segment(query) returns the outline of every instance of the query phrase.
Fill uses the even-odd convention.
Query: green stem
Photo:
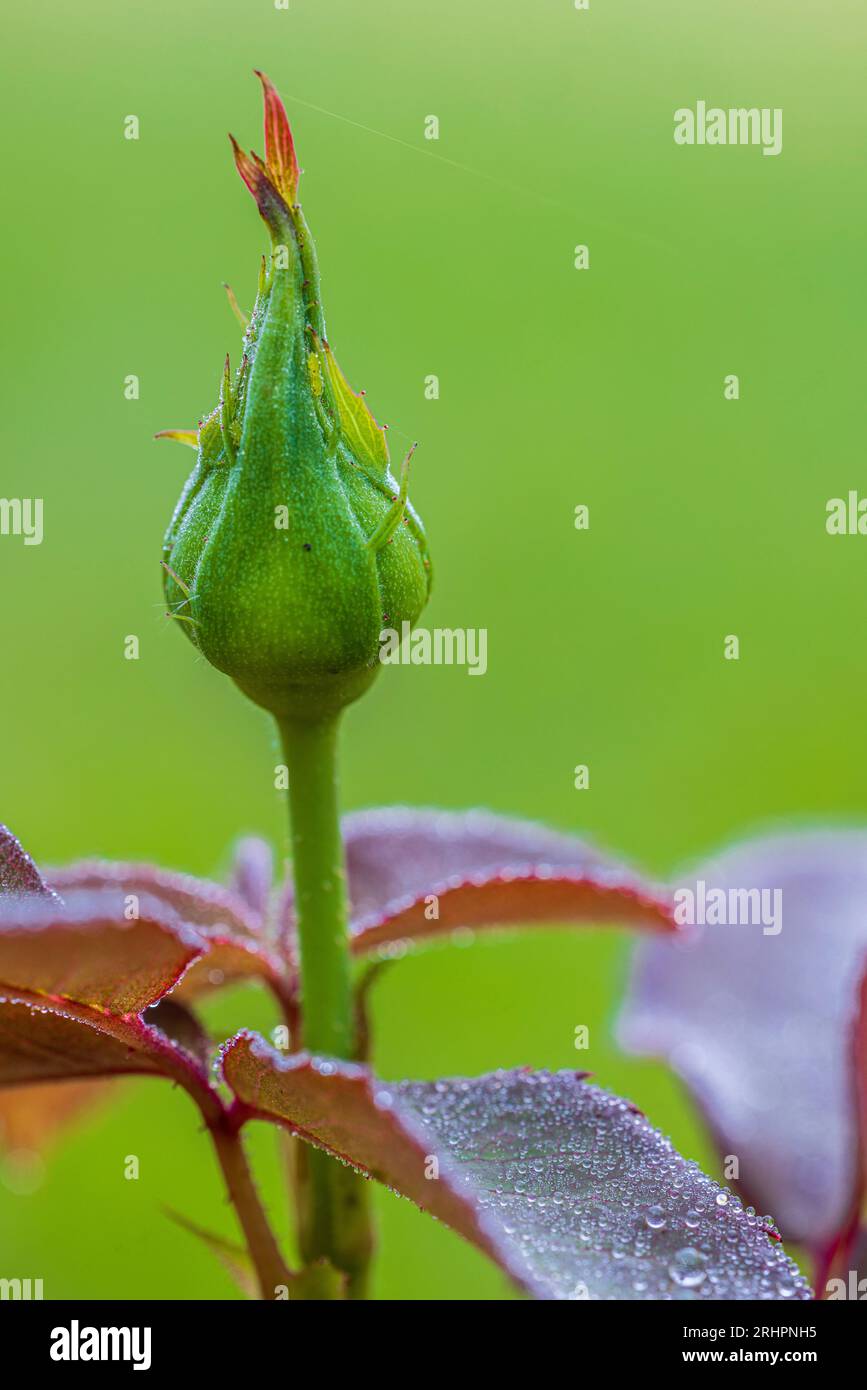
[[[347,1059],[353,1055],[354,1033],[348,931],[348,910],[343,849],[339,825],[336,761],[337,718],[320,723],[281,722],[280,730],[289,776],[289,795],[296,913],[300,951],[303,1045],[311,1052]]]
[[[356,1049],[356,1028],[350,966],[346,878],[338,808],[336,757],[338,718],[316,722],[280,721],[279,726],[289,777],[289,798],[296,912],[300,957],[302,1043],[308,1051],[342,1059],[353,1059]],[[307,1263],[324,1258],[348,1276],[350,1296],[362,1297],[372,1244],[366,1184],[357,1174],[319,1150],[297,1145],[295,1150],[294,1188],[302,1256]]]

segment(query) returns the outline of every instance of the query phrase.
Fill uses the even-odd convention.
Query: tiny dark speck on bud
[[[312,548],[311,543],[303,543],[303,549],[306,551],[311,551]]]

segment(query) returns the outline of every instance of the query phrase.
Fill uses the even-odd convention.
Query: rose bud
[[[263,258],[255,305],[245,332],[240,363],[233,374],[226,358],[218,404],[194,432],[164,431],[197,447],[197,461],[176,508],[163,545],[164,584],[169,610],[207,661],[230,676],[248,696],[282,720],[326,719],[364,692],[377,673],[381,629],[416,622],[430,591],[430,566],[423,526],[407,499],[408,454],[398,483],[391,473],[384,431],[377,425],[362,395],[353,392],[337,365],[326,335],[315,247],[296,196],[299,173],[292,137],[282,101],[261,72],[265,103],[265,159],[244,153],[232,139],[236,165],[268,228],[272,243],[269,263]]]

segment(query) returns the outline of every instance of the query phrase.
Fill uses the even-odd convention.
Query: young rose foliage
[[[381,628],[416,622],[430,591],[430,566],[423,526],[407,500],[407,457],[399,485],[391,474],[384,432],[341,374],[327,340],[315,248],[297,197],[299,170],[285,110],[271,83],[260,73],[265,99],[265,160],[244,153],[232,139],[237,168],[255,200],[272,238],[270,264],[263,262],[255,305],[245,333],[240,364],[233,376],[226,358],[219,403],[201,422],[196,437],[197,461],[172,518],[164,543],[165,589],[170,611],[209,662],[231,676],[245,693],[280,719],[323,718],[361,695],[376,675]],[[192,442],[192,434],[165,432]]]
[[[215,1140],[249,1250],[180,1218],[181,1225],[206,1243],[249,1292],[296,1299],[343,1297],[348,1286],[341,1272],[320,1260],[290,1274],[248,1179],[237,1188],[242,1151],[226,1149],[249,1119],[267,1119],[410,1198],[480,1248],[523,1290],[537,1298],[660,1297],[805,1298],[809,1291],[766,1223],[750,1219],[665,1140],[629,1103],[587,1084],[581,1073],[502,1072],[473,1080],[383,1083],[366,1066],[275,1051],[245,1031],[223,1046],[223,1075],[236,1097],[230,1106],[210,1082],[210,1043],[189,1007],[215,970],[220,979],[257,973],[290,1008],[296,988],[295,918],[289,885],[272,894],[270,853],[261,842],[243,842],[232,868],[232,890],[146,865],[88,862],[48,874],[56,897],[12,835],[0,830],[0,1120],[38,1135],[58,1122],[56,1081],[133,1074],[167,1077],[183,1086],[197,1103]],[[476,927],[617,921],[664,934],[675,932],[668,899],[621,864],[574,839],[533,825],[477,813],[433,813],[395,808],[348,818],[344,824],[355,953],[360,958],[470,922]],[[140,899],[141,914],[130,923],[123,910],[130,890]],[[433,921],[418,910],[433,892],[442,910]]]
[[[711,886],[733,907],[736,893],[752,895],[752,915],[699,919],[666,945],[639,947],[620,1027],[621,1042],[631,1051],[663,1056],[691,1090],[721,1154],[738,1156],[737,1186],[749,1202],[774,1214],[786,1239],[798,1242],[813,1256],[819,1292],[840,1296],[832,1281],[854,1275],[856,1285],[866,1272],[862,1215],[867,1194],[867,833],[861,828],[784,830],[728,848],[686,878],[697,901],[701,885]],[[780,905],[772,928],[760,906],[774,895]]]
[[[241,980],[259,980],[274,996],[288,1019],[297,1017],[298,993],[296,914],[291,881],[274,883],[271,848],[256,838],[241,840],[232,859],[230,888],[148,864],[90,860],[42,873],[11,832],[0,824],[0,993],[39,995],[40,1007],[27,1010],[23,1032],[9,1030],[0,997],[0,1148],[36,1148],[85,1108],[92,1092],[65,1079],[162,1070],[164,1049],[154,1066],[143,1066],[138,1034],[117,1063],[115,1030],[127,1042],[135,1003],[149,1009],[141,1021],[158,1027],[201,1061],[199,1041],[184,1018],[204,995]],[[360,961],[378,960],[466,924],[482,930],[506,925],[620,923],[648,931],[673,931],[668,901],[640,876],[577,839],[534,825],[478,812],[455,813],[385,808],[345,818],[352,954]],[[138,917],[128,918],[130,894],[138,905]],[[438,914],[425,913],[434,894]],[[62,1078],[63,1095],[51,1083]]]

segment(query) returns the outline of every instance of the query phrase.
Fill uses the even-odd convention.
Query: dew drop
[[[689,1288],[697,1287],[703,1283],[706,1277],[707,1257],[693,1247],[684,1247],[677,1252],[669,1266],[669,1274],[676,1284],[682,1287]]]

